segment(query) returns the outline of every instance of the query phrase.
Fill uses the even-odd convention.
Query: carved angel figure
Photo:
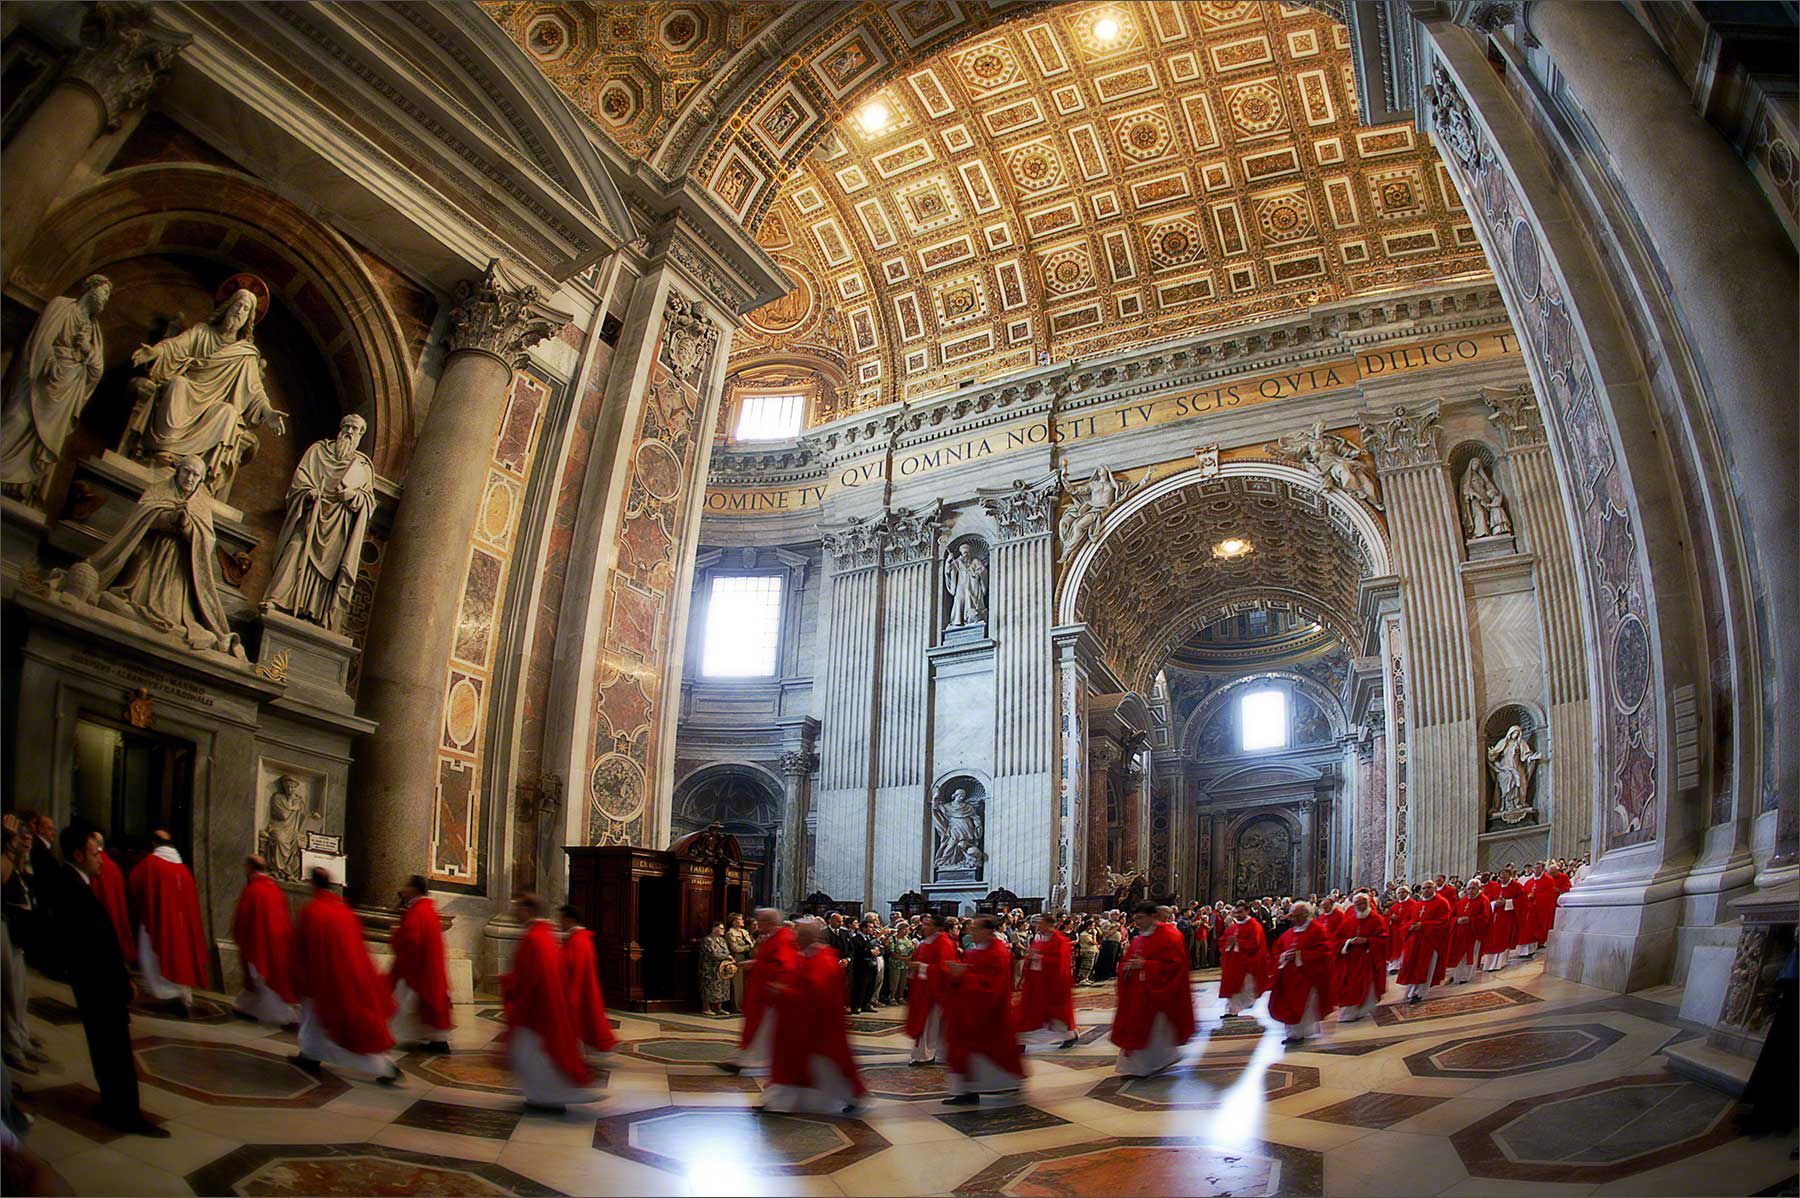
[[[1381,508],[1374,479],[1361,460],[1362,452],[1343,437],[1325,432],[1323,420],[1315,420],[1307,430],[1287,435],[1267,447],[1276,457],[1297,463],[1317,481],[1322,491],[1342,490],[1376,508]]]
[[[1072,479],[1064,462],[1060,475],[1060,485],[1071,501],[1058,520],[1058,540],[1065,554],[1077,548],[1085,541],[1095,536],[1106,514],[1142,484],[1121,483],[1110,469],[1101,467],[1079,483]]]

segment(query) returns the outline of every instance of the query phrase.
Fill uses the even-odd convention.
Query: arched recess
[[[1277,679],[1288,684],[1318,706],[1328,719],[1334,737],[1344,736],[1349,728],[1348,719],[1337,697],[1316,681],[1291,670],[1274,669],[1259,671],[1233,680],[1210,693],[1201,701],[1183,722],[1176,745],[1182,749],[1205,729],[1207,722],[1223,707],[1227,706],[1235,696],[1248,686]]]
[[[1233,898],[1281,897],[1305,889],[1310,880],[1306,872],[1306,839],[1302,824],[1290,811],[1280,808],[1252,808],[1241,813],[1228,824],[1223,835],[1225,875],[1214,884]],[[1246,857],[1251,849],[1247,842],[1261,832],[1278,829],[1285,838],[1285,850],[1280,863],[1285,869],[1284,875],[1271,877],[1266,873],[1246,878]],[[1257,863],[1265,868],[1270,863],[1266,858]]]
[[[717,823],[737,839],[745,861],[758,864],[752,889],[758,903],[768,903],[773,888],[785,791],[781,780],[766,768],[748,763],[726,763],[703,766],[684,776],[674,789],[670,810],[670,842]]]
[[[313,336],[339,389],[342,410],[364,413],[370,425],[365,447],[379,472],[391,478],[402,474],[413,440],[413,359],[393,309],[356,250],[339,235],[291,203],[241,173],[212,166],[184,164],[134,167],[107,176],[49,214],[7,281],[42,300],[67,292],[84,276],[119,261],[157,254],[185,254],[220,263],[224,274],[249,270],[266,280],[272,293]]]

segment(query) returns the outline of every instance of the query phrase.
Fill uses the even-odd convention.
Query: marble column
[[[879,644],[880,664],[869,888],[864,903],[882,904],[930,881],[927,795],[932,782],[928,711],[933,691],[927,653],[936,638],[942,521],[936,504],[923,513],[897,509],[886,516],[887,542],[883,556],[884,590]],[[992,820],[987,822],[992,850]]]
[[[535,287],[520,285],[497,259],[479,279],[459,284],[452,299],[449,351],[426,419],[413,450],[390,537],[367,637],[359,699],[364,714],[377,721],[380,729],[359,746],[352,803],[351,884],[374,901],[383,902],[413,873],[429,873],[443,694],[469,541],[483,496],[487,473],[476,466],[489,455],[515,368],[523,363],[530,347],[552,335],[568,318],[545,307]]]
[[[818,755],[807,749],[785,751],[779,760],[784,783],[784,814],[781,833],[782,851],[778,876],[772,889],[776,903],[789,912],[796,910],[806,891],[807,841],[807,815],[811,799],[812,777],[818,766]]]
[[[1056,847],[1055,875],[1050,894],[1051,906],[1066,906],[1084,892],[1090,848],[1087,840],[1088,772],[1089,683],[1095,660],[1096,644],[1084,623],[1051,629],[1051,639],[1056,669],[1056,699],[1058,715],[1057,796],[1052,832]]]
[[[1413,772],[1427,800],[1414,804],[1411,850],[1412,873],[1471,873],[1475,867],[1483,799],[1475,687],[1466,601],[1459,568],[1463,542],[1456,506],[1438,444],[1438,420],[1435,404],[1361,415],[1365,442],[1374,454],[1380,478],[1402,596],[1407,655],[1412,668],[1412,718],[1409,738]]]
[[[144,104],[191,37],[153,23],[148,6],[104,3],[95,5],[82,24],[80,46],[55,85],[9,141],[0,157],[0,277],[8,276],[37,231],[51,203],[100,134],[118,127],[126,114]]]
[[[867,901],[874,808],[872,786],[876,734],[877,648],[882,611],[881,562],[884,534],[880,516],[855,520],[824,533],[823,540],[831,564],[827,619],[821,622],[822,660],[817,667],[822,680],[820,768],[816,789],[817,859],[814,886],[834,898]]]
[[[1098,731],[1092,736],[1089,749],[1087,810],[1086,815],[1086,869],[1083,885],[1086,894],[1102,894],[1107,892],[1106,871],[1109,866],[1116,871],[1123,871],[1126,863],[1110,861],[1109,847],[1109,795],[1120,783],[1120,768],[1125,756],[1123,746],[1110,734]]]
[[[1543,624],[1549,733],[1547,770],[1540,769],[1539,794],[1549,782],[1549,855],[1560,858],[1578,856],[1592,848],[1594,751],[1587,671],[1588,666],[1579,601],[1579,581],[1568,535],[1562,496],[1538,406],[1527,385],[1510,390],[1483,390],[1483,396],[1506,443],[1506,460],[1510,466],[1511,502],[1514,519],[1523,536],[1523,548],[1536,559],[1535,580]]]

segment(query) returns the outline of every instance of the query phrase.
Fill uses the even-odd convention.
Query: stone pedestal
[[[354,711],[354,701],[347,692],[350,664],[357,650],[350,638],[266,607],[260,615],[261,636],[256,655],[257,671],[264,676],[286,681],[289,685],[288,696],[345,715]]]
[[[1516,553],[1516,540],[1512,534],[1500,534],[1470,538],[1465,543],[1470,561],[1492,558],[1508,556]]]
[[[985,897],[989,889],[986,884],[976,881],[963,882],[950,882],[928,885],[922,888],[927,899],[932,905],[945,902],[955,902],[960,915],[972,913],[976,902]]]

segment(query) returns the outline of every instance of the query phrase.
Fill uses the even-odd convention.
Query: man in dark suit
[[[878,945],[872,926],[878,918],[870,913],[865,915],[862,922],[849,927],[847,938],[851,964],[850,1004],[853,1013],[872,1013],[877,981],[875,962]]]
[[[72,824],[59,834],[64,864],[56,867],[53,884],[47,888],[53,895],[56,939],[84,1026],[93,1072],[102,1097],[96,1116],[124,1133],[166,1139],[170,1133],[150,1123],[140,1110],[137,1072],[129,1031],[129,1007],[134,991],[112,923],[92,886],[101,869],[98,834],[83,824]]]

